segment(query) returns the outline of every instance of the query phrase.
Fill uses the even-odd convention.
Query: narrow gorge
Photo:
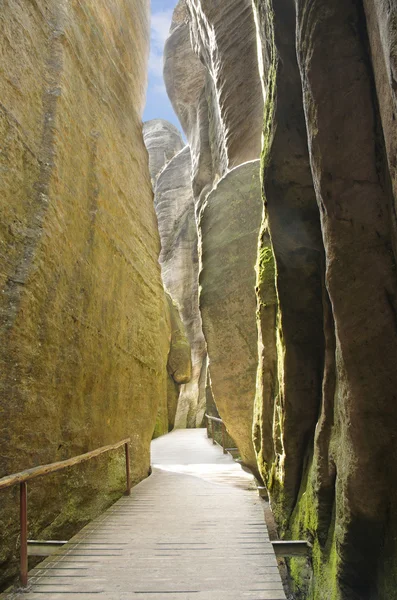
[[[171,27],[164,48],[164,84],[182,129],[159,117],[143,122],[150,44],[150,0],[6,0],[0,4],[0,189],[0,339],[0,480],[9,474],[63,460],[130,438],[131,483],[136,485],[151,474],[150,443],[171,431],[205,428],[207,413],[221,419],[237,449],[239,463],[264,487],[278,539],[309,542],[310,554],[281,560],[289,600],[397,600],[397,399],[397,124],[397,0],[180,0],[174,3]],[[33,540],[69,539],[123,494],[124,458],[116,452],[42,480],[29,489],[29,534]],[[20,547],[17,490],[0,490],[0,590],[14,582]]]

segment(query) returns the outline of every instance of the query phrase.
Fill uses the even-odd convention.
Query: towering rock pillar
[[[396,596],[396,519],[392,507],[396,497],[396,478],[388,466],[396,460],[395,428],[397,408],[395,400],[397,345],[396,324],[395,214],[394,65],[396,7],[394,2],[363,2],[344,0],[286,1],[256,0],[258,31],[262,41],[266,93],[263,172],[266,213],[275,258],[278,301],[277,356],[277,384],[273,407],[264,396],[257,429],[260,464],[282,534],[289,538],[308,538],[313,544],[312,572],[308,573],[297,558],[290,562],[297,597],[326,600],[330,598],[349,600],[389,599]]]
[[[259,161],[263,115],[263,99],[258,67],[256,33],[251,0],[233,0],[227,3],[210,0],[181,0],[176,8],[170,35],[166,43],[164,76],[168,93],[188,139],[192,162],[192,183],[199,234],[200,280],[200,306],[209,359],[210,378],[213,396],[220,414],[239,448],[243,461],[256,470],[256,461],[252,438],[253,413],[257,364],[257,337],[255,317],[255,267],[262,208],[259,176]]]

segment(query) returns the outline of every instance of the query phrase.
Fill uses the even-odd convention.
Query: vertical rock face
[[[258,235],[262,212],[262,206],[259,176],[259,161],[251,161],[230,171],[209,194],[201,211],[200,226],[202,242],[202,269],[200,275],[201,296],[200,301],[204,331],[210,360],[211,386],[216,405],[240,451],[243,460],[251,465],[255,464],[252,449],[251,429],[257,367],[257,337],[255,317],[255,266]]]
[[[225,174],[227,170],[247,161],[257,159],[260,153],[261,139],[259,133],[263,117],[263,103],[258,68],[256,35],[251,0],[232,0],[226,7],[220,2],[181,0],[176,9],[170,36],[166,42],[164,74],[168,94],[178,115],[191,147],[193,170],[193,188],[196,200],[203,199],[212,187],[214,182]]]
[[[394,598],[396,587],[396,519],[391,509],[396,497],[396,478],[387,466],[396,459],[395,427],[397,412],[395,399],[397,344],[396,325],[395,219],[394,63],[396,5],[389,2],[365,2],[366,14],[359,2],[339,0],[331,5],[323,0],[290,2],[256,1],[258,30],[262,43],[266,94],[264,164],[264,191],[266,209],[260,253],[269,252],[269,232],[276,264],[277,312],[275,351],[269,364],[263,354],[259,379],[265,382],[257,397],[255,440],[261,470],[267,484],[280,529],[285,537],[310,539],[313,543],[313,575],[308,577],[299,559],[291,560],[291,570],[298,598],[362,600]],[[258,277],[258,307],[263,301],[263,278]],[[261,335],[265,335],[270,318],[263,326],[261,309]]]
[[[144,141],[149,155],[149,169],[154,188],[158,176],[163,168],[173,157],[176,154],[183,149],[184,145],[182,137],[180,133],[176,127],[170,123],[162,119],[154,119],[144,123],[143,128]]]
[[[174,428],[181,387],[192,380],[192,371],[191,348],[184,324],[181,319],[179,310],[169,294],[165,292],[164,299],[164,307],[163,320],[161,324],[164,330],[166,336],[169,332],[168,339],[168,349],[166,393],[159,398],[155,428],[154,429],[153,438],[159,437],[166,434]]]
[[[0,424],[2,445],[0,475],[73,456],[131,436],[133,476],[136,482],[147,475],[149,468],[149,447],[159,401],[166,395],[166,366],[169,343],[163,308],[164,299],[158,263],[159,240],[141,124],[146,78],[149,30],[149,2],[136,0],[70,2],[47,0],[32,2],[17,1],[3,3],[1,11],[1,96],[0,116],[1,142],[0,259],[1,263]],[[120,452],[60,475],[30,486],[30,537],[66,538],[124,490],[124,466]],[[17,552],[14,491],[1,492],[0,555],[4,578],[12,573]]]
[[[263,107],[260,95],[260,83],[258,72],[256,34],[251,0],[234,0],[225,4],[220,0],[187,0],[187,4],[194,51],[205,65],[207,90],[212,96],[209,108],[210,124],[214,125],[210,137],[212,155],[219,153],[220,168],[231,168],[258,157],[260,150],[260,139],[256,125],[262,122],[263,114]]]
[[[174,309],[179,311],[191,348],[192,369],[191,378],[180,387],[177,410],[171,410],[169,426],[181,428],[201,426],[205,410],[205,371],[206,351],[198,300],[198,239],[191,179],[192,164],[189,146],[182,147],[175,152],[182,140],[181,135],[174,137],[174,126],[165,121],[157,120],[144,123],[145,141],[149,154],[149,161],[153,166],[157,160],[155,183],[155,205],[159,226],[161,245],[160,263],[162,268],[162,276],[165,287],[176,305]],[[160,164],[160,157],[163,157],[163,164]],[[176,396],[172,389],[171,397]]]
[[[192,356],[192,378],[181,387],[175,422],[175,426],[180,428],[201,426],[205,410],[205,375],[201,375],[205,367],[206,351],[198,300],[198,241],[194,202],[191,183],[191,159],[190,150],[188,145],[166,165],[158,179],[155,194],[155,203],[162,246],[160,260],[164,285],[179,308],[181,317],[191,346]]]
[[[257,238],[261,219],[259,180],[253,174],[260,164],[248,162],[259,158],[263,117],[263,99],[258,67],[255,22],[250,0],[234,0],[226,5],[216,2],[181,0],[176,9],[170,35],[166,43],[164,73],[167,90],[188,139],[192,164],[192,180],[196,217],[199,228],[199,255],[202,259],[202,274],[200,280],[203,327],[208,347],[213,395],[221,415],[239,447],[243,460],[255,469],[256,463],[251,434],[257,360],[255,322],[255,271]],[[251,207],[250,215],[244,215],[244,205]],[[223,231],[229,231],[231,239],[224,235]],[[245,368],[237,368],[238,361]]]
[[[395,429],[397,406],[395,401],[397,345],[396,322],[396,92],[396,41],[397,3],[393,0],[338,0],[331,5],[324,0],[254,0],[264,98],[263,191],[265,210],[259,231],[260,205],[254,184],[248,187],[250,160],[258,158],[262,123],[261,82],[257,74],[257,51],[251,3],[237,0],[226,3],[203,0],[180,0],[165,51],[165,79],[168,92],[188,138],[191,151],[193,189],[199,233],[201,309],[209,356],[211,389],[218,408],[245,459],[252,466],[256,463],[267,486],[281,534],[286,538],[309,539],[313,544],[312,573],[296,558],[289,565],[298,599],[384,600],[396,597],[397,522],[392,508],[397,498],[397,482],[390,465],[396,461]],[[258,350],[255,343],[253,289],[254,238],[260,233],[256,267]],[[250,440],[253,410],[253,448]],[[256,385],[254,374],[259,357]]]

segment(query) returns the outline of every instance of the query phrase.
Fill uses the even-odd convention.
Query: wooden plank
[[[286,600],[274,550],[269,538],[263,516],[263,502],[258,498],[253,476],[243,471],[240,466],[207,439],[205,430],[179,430],[152,442],[153,471],[151,476],[132,489],[130,497],[124,496],[106,512],[88,525],[75,537],[31,571],[29,590],[4,595],[4,600],[25,600],[41,598],[48,600],[86,600],[92,596],[101,600],[150,600],[218,600],[222,598],[233,600]]]
[[[39,556],[46,557],[51,555],[55,553],[67,543],[67,541],[55,541],[33,540],[28,540],[27,546],[28,548],[28,556]]]
[[[69,467],[77,465],[108,452],[119,448],[130,442],[130,437],[115,444],[102,447],[95,450],[69,459],[35,467],[12,475],[6,476],[0,479],[0,490],[10,487],[19,483],[23,483],[35,478],[62,470]]]
[[[206,414],[205,416],[210,420],[215,422],[222,423],[223,423],[222,419]]]

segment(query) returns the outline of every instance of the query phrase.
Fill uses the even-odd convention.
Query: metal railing
[[[221,418],[215,417],[211,415],[205,414],[207,421],[207,432],[208,438],[212,439],[214,445],[216,444],[220,445],[223,449],[223,453],[226,454],[233,451],[237,451],[237,448],[233,447],[227,447],[227,440],[228,436],[231,439],[227,431],[225,424]],[[217,425],[220,425],[221,433],[221,444],[216,439],[216,429]]]
[[[20,488],[20,580],[23,587],[27,587],[28,577],[28,531],[27,508],[27,482],[33,479],[60,471],[66,468],[80,464],[108,452],[124,446],[125,450],[126,468],[126,483],[127,481],[126,495],[130,495],[131,486],[130,467],[130,454],[129,449],[130,437],[115,444],[102,447],[90,452],[62,461],[52,463],[36,467],[11,475],[6,476],[0,479],[0,490],[19,484]]]

